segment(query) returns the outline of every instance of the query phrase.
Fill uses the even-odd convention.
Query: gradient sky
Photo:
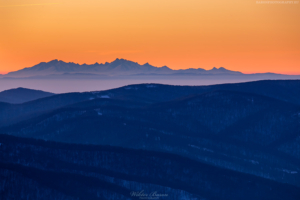
[[[101,0],[0,0],[0,73],[12,71],[31,66],[43,61],[49,61],[55,59],[78,63],[110,62],[117,58],[123,58],[143,64],[147,62],[155,66],[161,66],[166,65],[173,69],[199,68],[210,69],[214,67],[221,67],[246,73],[263,72],[272,72],[290,74],[300,74],[300,4],[258,4],[253,0]]]

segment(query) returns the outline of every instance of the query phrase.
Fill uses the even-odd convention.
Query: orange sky
[[[290,74],[300,74],[300,4],[258,4],[252,0],[215,0],[211,1],[203,0],[0,0],[0,73],[8,72],[35,65],[40,62],[55,59],[79,63],[109,62],[117,58],[123,58],[143,64],[147,62],[156,66],[166,65],[174,69],[197,68],[210,69],[214,67],[222,67],[247,73],[262,72],[272,72]]]

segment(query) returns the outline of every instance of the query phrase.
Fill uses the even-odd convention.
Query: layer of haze
[[[93,91],[98,91],[111,89],[121,87],[126,85],[147,83],[151,84],[152,83],[164,84],[175,85],[187,85],[191,86],[196,85],[207,85],[227,83],[235,83],[244,82],[250,80],[240,79],[217,79],[205,78],[207,79],[199,78],[181,78],[179,79],[175,78],[171,78],[161,77],[163,78],[149,79],[142,78],[138,79],[137,78],[117,79],[69,79],[65,80],[61,79],[24,79],[6,79],[0,80],[0,92],[14,88],[20,87],[39,90],[56,93],[80,92]]]
[[[209,69],[222,66],[231,70],[241,71],[245,73],[264,72],[272,72],[288,74],[300,74],[300,4],[258,4],[253,0],[217,0],[211,1],[193,0],[52,0],[0,0],[0,74],[32,66],[42,61],[48,61],[55,59],[79,63],[109,62],[118,57],[138,62],[142,64],[148,62],[153,65],[158,66],[166,65],[174,69],[197,68]]]

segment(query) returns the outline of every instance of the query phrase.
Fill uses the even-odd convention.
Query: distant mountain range
[[[216,76],[230,76],[239,77],[260,76],[264,79],[281,78],[299,78],[300,76],[292,76],[277,74],[270,73],[256,74],[244,74],[237,71],[233,71],[226,69],[222,67],[218,68],[213,68],[210,70],[200,69],[202,68],[194,69],[191,68],[187,69],[175,70],[171,69],[166,66],[161,67],[157,67],[153,66],[148,63],[141,65],[136,62],[131,61],[123,59],[117,59],[110,63],[108,62],[102,64],[96,63],[91,65],[85,64],[80,65],[72,62],[67,63],[63,61],[59,60],[53,60],[49,62],[42,62],[32,67],[22,69],[18,71],[8,73],[8,74],[1,76],[3,78],[95,78],[127,76],[197,76],[207,76],[211,75]]]

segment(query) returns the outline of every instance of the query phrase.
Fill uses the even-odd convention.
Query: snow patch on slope
[[[205,151],[213,153],[214,151],[210,149],[198,147],[199,146],[189,144],[188,146],[192,147],[193,148],[199,149]]]
[[[106,95],[101,95],[100,98],[110,98],[110,96]]]

